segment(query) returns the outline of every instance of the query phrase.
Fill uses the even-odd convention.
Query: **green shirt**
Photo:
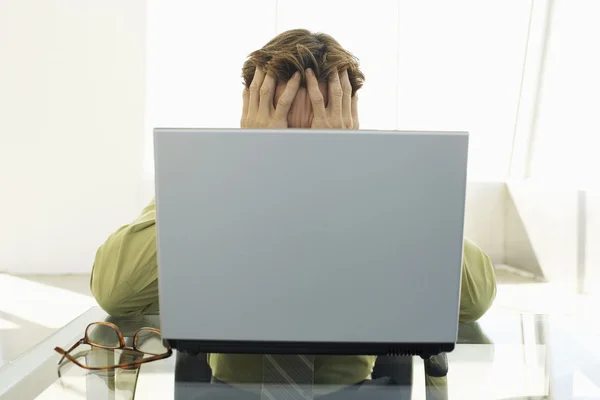
[[[97,251],[91,275],[91,290],[99,305],[109,314],[116,315],[149,314],[158,312],[157,258],[155,218],[156,218],[154,198],[137,219],[115,231]],[[487,311],[496,295],[496,282],[492,264],[488,256],[471,241],[465,239],[462,268],[462,278],[460,304],[460,322],[468,322],[477,320]],[[357,383],[367,378],[371,373],[376,357],[372,356],[315,356],[315,384],[349,385]],[[262,355],[211,354],[208,361],[216,378],[226,382],[237,383],[257,383],[262,381]]]

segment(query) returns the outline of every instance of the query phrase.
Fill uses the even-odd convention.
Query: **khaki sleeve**
[[[130,224],[123,226],[113,233],[97,251],[92,269],[90,285],[91,291],[97,302],[108,314],[115,315],[148,314],[158,313],[158,286],[157,265],[156,232],[155,222],[156,218],[155,203],[154,198],[137,219]]]
[[[494,269],[491,261],[487,255],[479,247],[469,240],[465,238],[464,242],[460,304],[460,314],[459,318],[460,322],[472,322],[478,319],[491,307],[496,295],[496,279]]]

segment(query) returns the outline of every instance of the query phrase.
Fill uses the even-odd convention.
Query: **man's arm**
[[[459,318],[460,322],[471,322],[480,318],[491,306],[496,294],[496,278],[492,263],[488,256],[476,245],[467,239],[464,239],[464,245],[462,271],[461,293],[460,298],[460,313]]]
[[[108,313],[112,315],[149,314],[158,312],[158,295],[156,233],[155,221],[156,217],[154,198],[137,219],[130,224],[123,226],[113,233],[97,251],[92,271],[90,285],[91,291],[99,305]]]

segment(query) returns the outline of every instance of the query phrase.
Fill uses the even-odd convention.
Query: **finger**
[[[263,118],[269,118],[272,112],[273,108],[273,100],[276,84],[276,80],[274,76],[268,73],[264,80],[260,90],[259,111]]]
[[[318,82],[313,72],[310,68],[306,70],[307,89],[312,106],[314,118],[320,119],[321,118],[325,118],[326,114],[323,96],[319,88]]]
[[[248,116],[257,115],[258,111],[260,96],[260,89],[264,80],[265,74],[259,67],[256,67],[254,76],[249,88],[249,99]]]
[[[355,93],[352,97],[351,106],[351,110],[353,122],[353,129],[359,129],[359,125],[358,106],[358,93]]]
[[[349,78],[348,71],[344,70],[340,76],[340,80],[342,88],[343,93],[342,104],[342,114],[344,123],[346,127],[350,127],[353,125],[352,106],[352,87]]]
[[[242,121],[246,118],[248,113],[249,99],[250,93],[248,88],[244,87],[243,94],[243,102],[242,117]]]
[[[334,115],[342,117],[342,104],[343,92],[338,71],[335,68],[330,75],[329,80],[329,101],[328,108],[332,108],[331,109]]]
[[[287,83],[286,87],[283,92],[278,101],[276,106],[275,111],[274,117],[276,121],[283,121],[287,120],[287,117],[296,95],[299,89],[300,85],[300,73],[297,71]]]

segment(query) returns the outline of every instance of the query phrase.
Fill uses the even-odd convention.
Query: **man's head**
[[[298,29],[284,32],[274,38],[262,48],[251,53],[243,66],[242,75],[245,86],[249,88],[257,67],[274,76],[277,82],[274,100],[275,105],[293,74],[298,71],[301,75],[301,87],[297,93],[288,115],[288,126],[295,128],[308,128],[312,119],[312,106],[306,88],[305,70],[310,67],[314,72],[327,105],[328,99],[328,80],[332,71],[340,71],[347,70],[352,89],[352,96],[361,88],[364,82],[364,75],[359,69],[358,60],[349,52],[342,48],[340,44],[329,35],[321,33],[312,33],[307,30]]]

